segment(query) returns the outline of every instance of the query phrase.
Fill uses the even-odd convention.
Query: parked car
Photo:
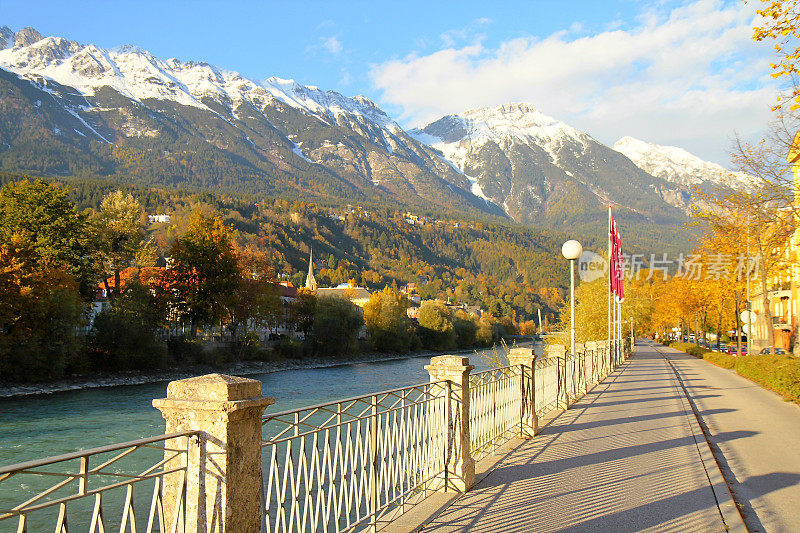
[[[728,354],[731,355],[735,356],[740,355],[747,355],[747,345],[743,342],[741,349],[741,353],[737,353],[737,346],[735,343],[731,343],[728,348]]]
[[[787,353],[785,349],[777,347],[775,347],[774,350],[776,355],[787,355]],[[763,355],[771,354],[771,349],[772,348],[768,347],[761,350],[760,354]]]
[[[714,349],[719,352],[727,352],[728,348],[728,344],[724,342],[720,342],[718,346],[717,345],[713,345]]]

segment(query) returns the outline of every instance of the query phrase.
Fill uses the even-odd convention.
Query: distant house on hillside
[[[169,223],[172,217],[168,214],[155,214],[153,215],[148,215],[148,220],[150,224],[157,223]]]
[[[371,292],[365,288],[356,286],[349,283],[343,283],[336,287],[322,288],[318,288],[316,292],[318,297],[324,296],[344,298],[349,300],[361,309],[368,303]]]

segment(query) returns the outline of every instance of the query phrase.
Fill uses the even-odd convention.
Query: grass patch
[[[718,352],[708,352],[703,354],[702,358],[714,364],[723,368],[730,369],[734,369],[736,365],[736,361],[737,357],[724,353]]]
[[[697,345],[693,343],[688,343],[679,342],[671,344],[671,347],[677,349],[686,353],[693,356],[701,358],[707,353],[711,351],[706,348]]]
[[[741,356],[737,357],[723,353],[710,351],[690,343],[673,343],[672,347],[708,361],[718,366],[728,369],[735,369],[738,374],[764,387],[780,394],[787,400],[800,404],[800,359],[785,355],[763,355]]]
[[[787,356],[757,355],[737,358],[736,369],[737,373],[757,383],[783,395],[786,399],[800,403],[800,359]]]

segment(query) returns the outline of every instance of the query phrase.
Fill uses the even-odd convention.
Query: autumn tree
[[[220,324],[227,311],[233,307],[236,301],[241,283],[240,269],[233,248],[230,231],[218,216],[209,216],[197,213],[192,218],[184,235],[175,241],[170,250],[169,266],[165,271],[162,286],[174,310],[190,324],[191,335],[195,335],[198,327]]]
[[[406,314],[406,309],[399,294],[386,287],[383,291],[372,294],[364,308],[364,319],[370,341],[375,349],[381,351],[400,352],[407,351],[411,343],[411,336],[409,320]]]
[[[761,16],[760,24],[754,27],[753,40],[758,41],[771,41],[778,56],[777,62],[771,64],[774,78],[785,77],[791,79],[792,89],[790,96],[779,97],[778,109],[782,102],[787,100],[791,103],[790,108],[794,110],[800,108],[800,88],[797,83],[798,65],[800,58],[800,46],[798,46],[798,37],[800,37],[800,0],[761,0],[761,9],[757,9],[757,14]]]
[[[442,350],[450,349],[455,347],[456,339],[455,331],[450,310],[443,303],[433,300],[422,302],[420,308],[418,320],[420,338],[424,346],[431,349]]]
[[[13,234],[0,243],[0,373],[5,379],[32,381],[61,377],[69,370],[83,370],[78,355],[79,343],[75,333],[83,318],[83,306],[75,279],[65,266],[53,265],[43,260],[36,246],[37,241],[31,242],[19,234]]]
[[[786,251],[795,227],[795,216],[789,209],[776,209],[775,203],[763,197],[760,188],[752,191],[742,191],[714,200],[714,208],[698,214],[709,226],[709,235],[706,240],[706,247],[714,249],[718,253],[726,253],[744,262],[735,274],[728,277],[753,276],[757,282],[764,312],[764,319],[767,324],[767,341],[769,346],[774,346],[774,333],[772,329],[772,311],[769,299],[773,279],[786,268]],[[737,300],[736,311],[738,315],[738,301],[744,288],[742,283],[732,279],[730,284],[731,290]]]

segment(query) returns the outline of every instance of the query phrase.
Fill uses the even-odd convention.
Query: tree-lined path
[[[638,346],[634,357],[572,407],[547,424],[535,439],[521,442],[473,488],[427,523],[423,531],[447,532],[456,531],[632,531],[636,530],[713,531],[744,531],[744,526],[675,372],[654,346]],[[740,429],[718,435],[721,440],[747,439],[754,432]],[[729,412],[730,408],[717,407],[707,410],[707,414]]]

